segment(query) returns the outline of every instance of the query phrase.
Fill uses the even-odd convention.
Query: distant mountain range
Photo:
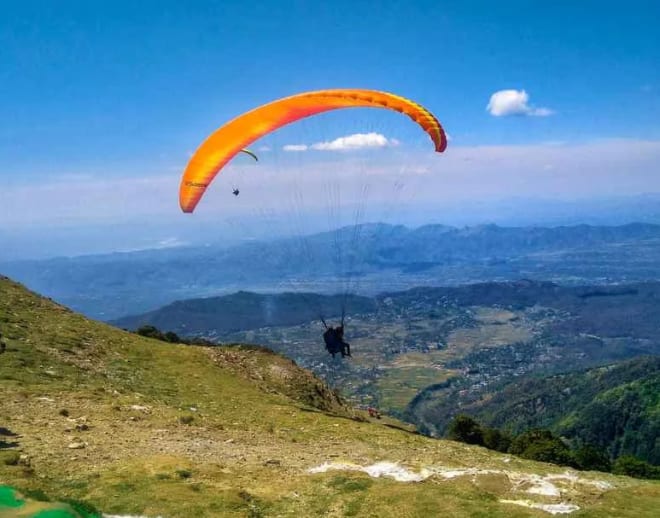
[[[96,221],[44,226],[31,224],[18,225],[0,224],[0,262],[28,259],[45,259],[58,256],[75,256],[163,248],[177,243],[189,246],[202,246],[221,240],[227,247],[244,242],[246,229],[258,240],[286,236],[292,233],[291,213],[283,208],[279,213],[269,213],[267,225],[263,214],[245,214],[231,224],[221,213],[196,215],[194,224],[180,213],[175,212],[156,218],[146,218],[127,214],[119,221],[103,223]],[[585,224],[596,226],[618,226],[633,222],[660,224],[660,193],[645,194],[573,199],[512,197],[495,200],[473,199],[445,200],[441,203],[422,204],[416,200],[409,204],[397,204],[397,222],[412,227],[437,223],[460,227],[492,223],[505,227],[552,227]],[[329,230],[328,205],[303,216],[307,234]],[[384,204],[369,203],[367,208],[370,214],[391,215],[392,202]],[[378,221],[378,217],[360,221]],[[351,210],[341,211],[348,216]]]
[[[371,294],[420,286],[457,285],[472,282],[526,278],[551,280],[566,284],[591,283],[607,284],[660,278],[660,225],[637,223],[622,226],[504,227],[493,225],[459,228],[437,225],[429,225],[413,229],[382,224],[367,224],[314,235],[264,242],[253,242],[229,248],[217,246],[166,249],[44,260],[0,263],[0,270],[34,289],[92,317],[109,320],[154,309],[177,300],[218,295],[243,290],[266,292],[303,291],[332,294],[347,292]]]

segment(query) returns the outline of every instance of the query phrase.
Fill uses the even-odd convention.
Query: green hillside
[[[119,327],[127,329],[136,329],[143,325],[152,325],[160,329],[189,335],[202,334],[211,328],[221,333],[228,333],[271,326],[283,326],[300,324],[319,319],[319,315],[324,315],[326,319],[340,317],[343,304],[351,313],[366,313],[376,311],[377,301],[372,298],[354,295],[322,295],[314,293],[296,293],[262,294],[240,291],[231,295],[179,301],[145,314],[125,317],[111,322]]]
[[[597,473],[584,473],[498,454],[481,448],[419,436],[391,419],[374,420],[345,406],[324,384],[289,360],[257,347],[242,346],[210,348],[168,344],[138,336],[87,319],[30,292],[8,279],[0,278],[0,329],[7,347],[0,357],[0,485],[8,485],[33,499],[83,502],[106,513],[169,517],[240,516],[549,516],[549,512],[574,512],[574,516],[653,516],[660,504],[660,484]]]
[[[516,433],[535,427],[548,428],[578,443],[586,443],[605,448],[612,457],[630,454],[660,466],[660,444],[657,439],[660,435],[660,357],[643,357],[610,366],[543,378],[531,378],[507,385],[503,390],[482,399],[463,409],[492,426],[503,428]]]

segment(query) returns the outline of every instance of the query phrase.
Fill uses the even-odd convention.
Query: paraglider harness
[[[320,317],[326,331],[323,333],[323,337],[327,351],[331,354],[333,359],[337,353],[341,353],[342,357],[351,356],[350,349],[350,344],[344,341],[344,314],[342,314],[341,324],[335,328],[331,326],[328,326],[323,317]]]

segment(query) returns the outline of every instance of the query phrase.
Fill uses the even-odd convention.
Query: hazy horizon
[[[147,225],[130,222],[82,225],[42,228],[0,229],[0,238],[5,245],[0,251],[0,262],[128,252],[190,246],[225,245],[229,247],[249,241],[291,237],[329,231],[339,227],[352,225],[353,221],[344,221],[355,212],[347,209],[336,226],[327,220],[328,208],[323,206],[316,215],[306,215],[303,229],[298,229],[299,217],[291,221],[292,212],[285,211],[278,216],[271,213],[249,213],[242,216],[220,218],[216,221],[209,217],[191,222],[182,215],[182,221],[151,222]],[[530,226],[551,227],[586,224],[590,225],[617,226],[632,223],[660,224],[660,192],[640,195],[577,200],[511,198],[489,202],[465,202],[439,207],[428,207],[419,212],[399,208],[398,218],[386,218],[383,207],[375,206],[357,223],[376,223],[399,224],[412,228],[435,224],[460,227],[494,224],[505,227],[526,227]]]

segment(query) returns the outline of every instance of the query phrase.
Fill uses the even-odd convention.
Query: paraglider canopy
[[[302,93],[277,100],[254,109],[239,116],[212,133],[201,145],[190,159],[182,178],[179,193],[180,205],[183,212],[192,213],[209,185],[222,168],[239,152],[247,153],[257,160],[257,156],[245,148],[259,138],[285,125],[313,115],[342,108],[357,107],[372,107],[393,110],[407,115],[421,127],[429,135],[438,153],[445,150],[447,141],[445,133],[436,117],[424,107],[412,101],[394,94],[372,90],[356,89],[332,89]]]
[[[257,196],[260,190],[250,191],[259,202],[252,209],[268,224],[272,224],[277,229],[265,204],[274,199],[288,226],[291,239],[283,240],[275,259],[282,262],[281,282],[290,282],[294,291],[298,292],[310,273],[318,276],[319,282],[313,288],[327,289],[335,283],[334,293],[338,295],[341,308],[341,324],[335,327],[327,326],[324,319],[325,310],[311,289],[307,288],[308,304],[317,308],[319,317],[325,328],[323,335],[327,350],[333,355],[351,356],[350,344],[344,339],[344,324],[349,293],[356,292],[360,279],[359,264],[360,256],[359,245],[363,227],[364,208],[369,194],[369,183],[360,178],[360,166],[347,161],[335,178],[316,178],[318,188],[311,193],[312,207],[306,207],[301,182],[287,180],[285,192],[266,186],[266,195]],[[206,138],[191,158],[182,176],[179,192],[180,206],[183,212],[192,213],[213,180],[238,153],[248,154],[257,162],[257,156],[247,148],[257,140],[287,125],[322,113],[345,108],[376,108],[394,111],[408,116],[429,136],[436,152],[443,152],[447,144],[446,135],[437,118],[427,109],[413,101],[391,93],[361,89],[331,89],[301,93],[273,101],[242,114],[222,126]],[[325,246],[317,247],[312,244],[305,229],[306,218],[317,218],[324,201],[330,239],[325,242]],[[353,198],[343,197],[338,183],[342,177],[357,187]],[[262,149],[273,152],[268,155],[269,169],[277,169],[276,146],[267,145]],[[342,203],[352,212],[349,225],[342,227],[339,214]],[[378,138],[387,141],[384,136],[373,132],[350,135],[336,140],[355,138]],[[393,185],[394,196],[383,197],[389,205],[397,200],[403,184],[396,180]],[[307,149],[306,145],[280,147],[284,152]],[[234,197],[239,195],[237,184],[231,184]],[[292,167],[291,171],[307,171],[309,167]],[[323,149],[312,144],[311,149]]]

